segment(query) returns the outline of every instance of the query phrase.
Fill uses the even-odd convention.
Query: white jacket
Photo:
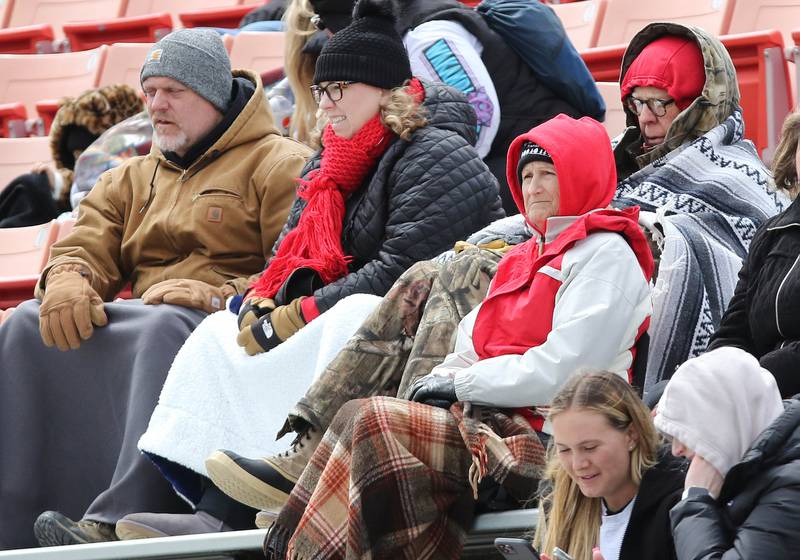
[[[454,375],[458,400],[505,408],[547,405],[572,373],[582,370],[608,370],[627,378],[627,370],[632,366],[632,352],[640,327],[652,312],[650,287],[632,250],[625,239],[617,233],[599,232],[579,241],[563,255],[560,270],[547,266],[538,271],[559,281],[552,320],[552,329],[544,343],[521,354],[503,355],[479,361],[472,342],[472,333],[480,305],[466,316],[459,324],[455,348],[431,374]]]

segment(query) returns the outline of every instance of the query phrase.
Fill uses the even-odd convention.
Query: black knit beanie
[[[522,144],[520,156],[517,168],[517,173],[520,184],[522,183],[522,172],[525,165],[534,161],[544,161],[552,164],[553,161],[549,153],[543,148],[534,142],[527,141]]]
[[[412,77],[408,56],[400,36],[395,28],[395,18],[390,2],[386,0],[359,0],[355,6],[352,23],[332,36],[322,50],[316,64],[314,79],[315,84],[331,81],[347,81],[360,82],[384,89],[390,89],[401,86],[404,82]]]

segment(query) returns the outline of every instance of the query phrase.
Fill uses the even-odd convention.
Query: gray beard
[[[166,137],[159,136],[154,127],[153,132],[153,143],[163,152],[177,152],[188,146],[188,139],[185,133],[181,131],[177,134]]]

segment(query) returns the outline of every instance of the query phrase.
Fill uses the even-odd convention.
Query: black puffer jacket
[[[342,242],[344,253],[352,257],[349,274],[313,293],[320,313],[326,311],[342,298],[357,293],[384,295],[399,276],[415,262],[432,258],[492,221],[504,216],[496,181],[473,147],[476,133],[476,115],[462,94],[449,87],[438,84],[424,84],[428,124],[414,132],[409,142],[396,137],[360,189],[347,200]],[[296,198],[278,243],[296,225],[306,201]],[[319,167],[321,156],[318,152],[303,170],[303,175]]]
[[[775,376],[781,395],[785,398],[800,392],[800,292],[800,199],[796,199],[788,209],[765,222],[756,233],[740,273],[737,287],[717,331],[711,339],[709,350],[724,346],[733,346],[741,348],[758,358],[762,366]]]
[[[785,401],[785,411],[755,441],[739,463],[733,466],[725,478],[719,498],[715,500],[708,495],[691,496],[677,504],[670,513],[678,560],[747,559],[783,559],[796,558],[800,547],[800,400]]]

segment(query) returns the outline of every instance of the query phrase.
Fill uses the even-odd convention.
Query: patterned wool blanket
[[[703,352],[718,325],[736,285],[738,272],[756,229],[764,220],[782,210],[788,201],[781,195],[773,192],[771,177],[750,141],[744,139],[744,127],[740,110],[736,110],[733,115],[698,139],[676,149],[620,182],[614,202],[615,206],[639,205],[643,211],[655,212],[654,228],[663,235],[662,250],[654,293],[654,311],[651,319],[649,356],[644,390],[663,379],[668,379],[682,362]]]

